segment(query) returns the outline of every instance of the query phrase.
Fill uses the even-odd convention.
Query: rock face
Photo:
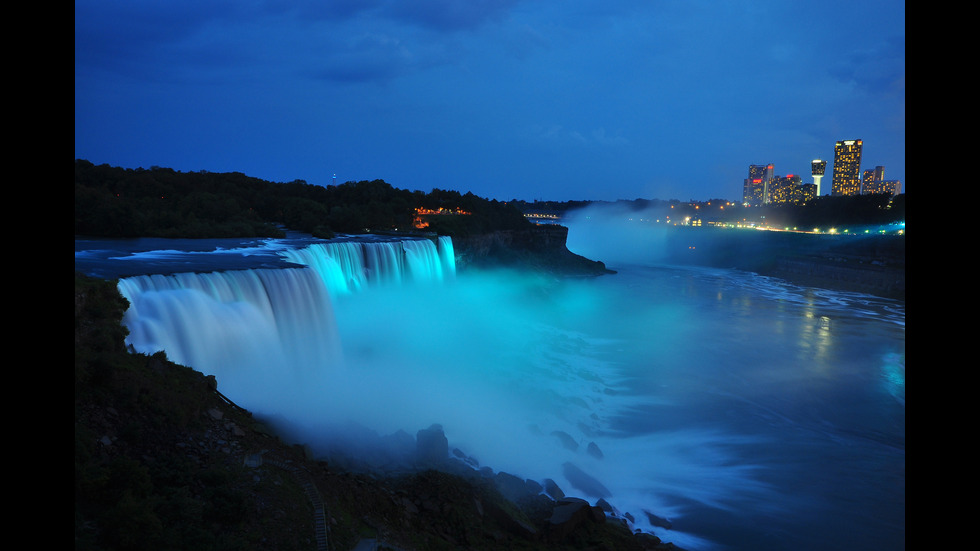
[[[420,465],[428,467],[437,467],[442,465],[448,460],[449,456],[448,440],[443,431],[442,425],[434,424],[427,429],[423,429],[418,431],[416,439],[417,445],[417,459]]]
[[[564,541],[584,524],[593,523],[600,524],[606,521],[605,512],[583,500],[574,498],[566,498],[565,500],[559,501],[552,511],[548,527],[551,538],[556,541]]]
[[[634,533],[625,521],[579,499],[567,498],[552,480],[538,482],[476,466],[477,462],[458,450],[450,454],[447,436],[438,424],[419,431],[415,438],[403,431],[378,439],[378,449],[397,449],[398,457],[416,455],[411,471],[396,461],[395,471],[385,475],[370,465],[352,470],[334,462],[312,458],[305,446],[287,441],[219,393],[215,379],[165,360],[164,354],[148,356],[127,353],[119,324],[126,306],[112,281],[91,281],[76,275],[75,456],[76,485],[83,490],[75,492],[75,550],[130,548],[135,541],[147,548],[204,548],[230,542],[243,551],[274,549],[427,549],[620,550],[674,549],[654,536]],[[421,464],[422,459],[440,464],[441,469]]]
[[[577,466],[569,462],[563,463],[563,474],[576,489],[591,497],[602,498],[607,498],[611,497],[611,492],[597,480]]]
[[[457,265],[463,269],[470,266],[479,267],[509,267],[538,270],[562,275],[581,276],[592,276],[611,273],[602,262],[591,260],[571,252],[567,248],[568,227],[555,225],[530,226],[527,230],[502,230],[484,234],[459,237],[453,237],[453,243],[457,256]]]

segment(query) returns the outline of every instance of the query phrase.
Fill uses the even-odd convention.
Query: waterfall
[[[218,377],[227,394],[256,409],[280,410],[278,403],[283,395],[290,395],[290,382],[336,375],[343,366],[342,351],[332,297],[360,292],[370,287],[393,288],[412,282],[440,282],[455,275],[455,261],[451,238],[440,238],[437,243],[427,239],[380,242],[329,242],[279,253],[283,258],[305,267],[276,269],[268,268],[202,273],[181,273],[173,275],[144,275],[120,279],[117,287],[130,304],[122,322],[129,330],[127,345],[137,352],[151,354],[164,350],[170,360]]]
[[[383,285],[397,285],[410,281],[418,282],[427,281],[440,282],[455,275],[455,260],[451,237],[440,237],[437,244],[427,239],[378,242],[346,241],[315,244],[302,249],[281,251],[281,256],[293,263],[311,267],[321,278],[331,293],[337,295],[353,293],[368,287]]]
[[[456,271],[455,254],[452,238],[448,236],[440,236],[438,239],[438,253],[442,263],[445,276],[450,278],[455,276]]]
[[[137,276],[121,279],[118,285],[120,292],[131,303],[122,321],[130,332],[127,343],[138,352],[150,354],[164,350],[172,361],[212,374],[226,373],[230,369],[250,369],[254,371],[273,371],[282,365],[291,365],[299,372],[321,370],[338,360],[337,332],[330,299],[325,286],[315,273],[306,269],[257,269],[240,271]]]
[[[687,549],[711,549],[711,539],[739,549],[809,549],[826,544],[829,525],[845,527],[830,534],[834,546],[902,548],[905,516],[905,305],[861,295],[797,287],[747,272],[657,265],[662,248],[642,236],[622,241],[651,252],[657,261],[635,266],[636,256],[618,256],[624,266],[615,277],[554,279],[517,271],[473,270],[445,285],[455,273],[453,242],[447,238],[394,242],[290,242],[289,248],[302,247],[270,262],[267,256],[253,269],[227,268],[224,250],[202,272],[120,278],[119,289],[131,305],[123,320],[130,332],[127,343],[139,353],[165,351],[170,359],[217,378],[218,390],[293,441],[307,444],[318,457],[331,458],[345,452],[386,470],[401,468],[392,451],[403,435],[439,423],[452,445],[482,466],[539,481],[551,478],[569,495],[591,499],[608,493],[615,509],[635,515],[632,528],[662,531],[645,512],[670,519],[675,525],[664,537]],[[132,273],[129,242],[111,252]],[[181,255],[169,249],[146,255],[148,269],[161,269],[155,257]],[[600,241],[569,239],[598,252]],[[627,234],[608,231],[606,245]]]

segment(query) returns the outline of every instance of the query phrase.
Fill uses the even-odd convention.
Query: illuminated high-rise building
[[[832,180],[832,196],[859,195],[861,188],[860,168],[863,140],[846,140],[836,142]]]
[[[815,187],[815,195],[820,196],[822,178],[825,174],[827,162],[819,159],[816,159],[811,162],[811,168],[813,180]]]
[[[884,178],[884,166],[877,166],[873,169],[868,169],[863,172],[861,194],[874,194],[885,193],[883,186]]]
[[[744,182],[743,189],[743,203],[750,206],[760,206],[768,201],[768,189],[774,173],[774,164],[766,165],[750,165],[748,177]]]
[[[902,186],[901,181],[897,180],[886,180],[881,183],[885,192],[894,195],[902,194]]]
[[[810,183],[808,184],[802,184],[797,186],[794,190],[791,202],[798,204],[803,204],[813,200],[817,195],[817,185]]]
[[[862,186],[862,194],[883,194],[894,195],[901,194],[901,182],[897,180],[884,180],[884,166],[876,166],[875,169],[871,169],[864,171]]]
[[[791,174],[786,176],[777,176],[772,179],[768,188],[768,198],[767,203],[772,204],[782,204],[798,202],[800,198],[800,188],[802,184],[801,176]]]

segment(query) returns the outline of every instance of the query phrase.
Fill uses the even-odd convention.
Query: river
[[[444,278],[363,287],[357,293],[328,292],[314,323],[273,318],[270,324],[209,322],[222,327],[222,334],[241,330],[236,342],[267,342],[271,326],[286,334],[291,351],[317,342],[312,361],[256,358],[252,366],[239,350],[223,350],[219,338],[208,338],[208,359],[191,366],[216,376],[222,392],[256,413],[310,428],[309,441],[324,453],[343,437],[328,427],[354,422],[381,435],[442,425],[451,444],[487,466],[534,479],[554,478],[569,496],[604,498],[637,527],[688,549],[905,549],[905,302],[798,286],[748,272],[657,264],[624,257],[606,263],[618,273],[589,279],[559,280],[511,271],[464,271]],[[283,263],[282,251],[308,246],[304,240],[194,242],[195,251],[180,252],[182,243],[76,241],[76,269],[110,278],[144,271],[180,271],[205,256],[217,270],[223,262],[233,271],[259,270],[264,278],[305,268]],[[171,331],[200,335],[207,323],[199,315],[179,319]],[[169,346],[150,341],[130,343],[142,347],[166,346],[171,359],[182,360]],[[575,479],[567,465],[588,474],[591,486]],[[255,321],[235,306],[235,319]],[[291,305],[312,303],[304,297],[289,298]],[[148,299],[161,290],[141,290]]]

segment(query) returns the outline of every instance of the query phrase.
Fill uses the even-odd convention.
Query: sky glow
[[[905,181],[905,3],[888,1],[800,3],[777,0],[727,1],[601,1],[481,0],[205,1],[142,2],[79,0],[75,2],[75,158],[129,168],[160,166],[182,171],[239,172],[280,183],[299,179],[319,185],[355,180],[383,179],[396,187],[415,190],[452,189],[501,200],[738,199],[750,164],[775,164],[775,174],[809,174],[810,159],[832,159],[836,140],[864,140],[862,170],[883,164],[886,178]]]

